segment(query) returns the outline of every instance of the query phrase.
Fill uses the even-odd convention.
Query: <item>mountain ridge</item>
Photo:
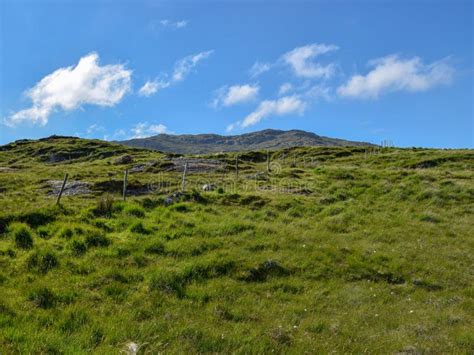
[[[375,146],[374,144],[366,142],[361,142],[321,136],[314,133],[301,130],[283,130],[268,129],[259,131],[237,135],[226,136],[215,134],[191,134],[173,135],[164,133],[154,136],[143,138],[136,138],[120,141],[113,142],[132,147],[143,148],[165,152],[186,154],[187,153],[201,154],[208,153],[226,152],[245,151],[267,149],[271,150],[291,147],[310,146]]]

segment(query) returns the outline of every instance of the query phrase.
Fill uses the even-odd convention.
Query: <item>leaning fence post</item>
[[[184,168],[182,178],[182,192],[186,191],[185,190],[186,184],[186,177],[188,166],[188,162],[186,161],[184,165]]]
[[[68,177],[68,173],[66,173],[64,179],[63,183],[60,190],[59,195],[58,193],[56,204],[58,205],[60,204],[60,200],[66,185]]]
[[[126,169],[124,173],[123,188],[123,201],[127,200],[126,199],[126,194],[128,179],[128,169]]]

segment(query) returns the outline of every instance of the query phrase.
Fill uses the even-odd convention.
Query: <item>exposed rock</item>
[[[214,171],[222,167],[223,163],[220,160],[212,159],[196,158],[188,159],[181,157],[179,158],[172,158],[170,162],[174,165],[170,167],[166,170],[184,171],[184,166],[186,162],[188,163],[187,172],[209,172]]]
[[[87,182],[77,181],[68,181],[63,192],[63,196],[69,196],[85,194],[91,193],[90,188],[91,184]],[[47,195],[58,195],[61,189],[63,182],[62,180],[48,180],[47,183],[51,188]]]
[[[123,180],[105,180],[103,181],[95,182],[93,185],[93,190],[104,192],[113,193],[121,193],[123,190]],[[155,187],[150,184],[142,183],[138,181],[133,180],[128,182],[127,189],[127,195],[142,195],[152,193]]]
[[[178,202],[182,199],[183,195],[183,193],[179,192],[177,192],[170,195],[171,196],[166,197],[164,202],[167,206],[172,204],[176,202]]]
[[[115,166],[116,165],[129,164],[133,162],[133,157],[130,155],[126,154],[116,158],[114,161]]]
[[[215,184],[206,184],[202,186],[202,190],[205,191],[211,191],[215,190],[216,186]]]
[[[136,165],[130,169],[130,172],[143,172],[148,165],[149,164],[139,164],[137,165]]]
[[[125,348],[121,351],[121,353],[124,352],[125,354],[132,355],[136,355],[140,347],[139,344],[138,344],[134,342],[127,342],[129,343],[125,344]]]

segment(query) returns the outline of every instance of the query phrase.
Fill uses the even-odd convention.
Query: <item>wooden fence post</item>
[[[66,173],[64,179],[63,183],[60,190],[59,195],[58,193],[56,204],[58,205],[60,204],[60,200],[66,185],[68,177],[68,173]]]
[[[127,200],[126,199],[126,194],[128,179],[128,169],[126,169],[124,173],[123,188],[123,201]]]
[[[239,177],[239,172],[238,159],[238,155],[236,155],[235,165],[236,179],[240,178]]]
[[[270,155],[268,149],[267,151],[267,172],[269,175],[270,171]]]
[[[186,161],[184,165],[184,168],[182,178],[182,192],[186,191],[185,190],[186,184],[186,177],[188,166],[188,162]]]

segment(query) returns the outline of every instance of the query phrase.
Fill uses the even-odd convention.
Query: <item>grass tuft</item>
[[[9,232],[12,234],[16,247],[22,249],[31,249],[33,246],[33,233],[30,227],[24,223],[14,223],[9,226]]]

